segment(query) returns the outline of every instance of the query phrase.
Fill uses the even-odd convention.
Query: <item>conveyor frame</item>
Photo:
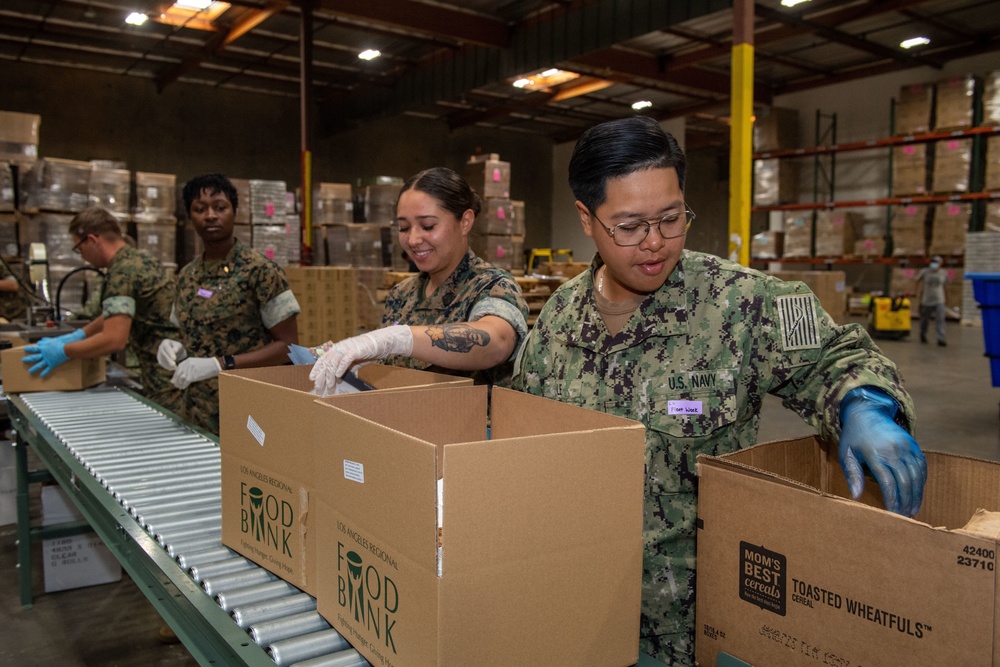
[[[18,529],[18,560],[22,605],[29,608],[32,604],[31,541],[40,537],[27,520],[28,482],[42,479],[37,472],[27,470],[27,446],[31,447],[53,478],[62,488],[129,575],[201,665],[246,665],[250,667],[274,667],[274,661],[193,581],[167,553],[67,450],[41,421],[31,413],[19,395],[7,395],[9,416],[15,432],[17,477]],[[152,406],[157,407],[129,390],[121,390]]]

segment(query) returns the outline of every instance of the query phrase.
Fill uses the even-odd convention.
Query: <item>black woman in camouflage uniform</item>
[[[189,180],[183,188],[184,204],[196,232],[204,244],[204,253],[182,268],[179,274],[173,316],[179,328],[179,340],[167,341],[160,347],[159,360],[163,367],[174,370],[172,383],[184,391],[185,415],[192,423],[216,434],[219,430],[218,375],[222,369],[258,367],[288,363],[288,345],[298,343],[297,318],[300,309],[281,267],[232,236],[238,197],[236,189],[222,174],[208,174]]]

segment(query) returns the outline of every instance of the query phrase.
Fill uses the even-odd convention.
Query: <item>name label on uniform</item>
[[[668,414],[673,415],[699,415],[703,414],[703,405],[702,401],[683,400],[668,400]]]
[[[197,291],[197,295],[204,298],[209,298],[213,296],[213,291],[201,288]]]

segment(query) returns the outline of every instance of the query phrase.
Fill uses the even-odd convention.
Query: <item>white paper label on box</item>
[[[698,415],[703,414],[703,404],[701,401],[679,400],[668,400],[668,414],[673,415],[682,415],[693,414]]]
[[[351,461],[344,459],[344,475],[346,479],[364,484],[364,465],[361,463]]]
[[[251,435],[256,439],[260,446],[264,446],[265,437],[265,433],[259,426],[252,416],[248,415],[247,424],[247,428]]]

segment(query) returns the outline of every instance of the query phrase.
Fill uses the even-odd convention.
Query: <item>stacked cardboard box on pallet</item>
[[[962,75],[938,81],[935,86],[936,94],[934,130],[943,130],[966,129],[973,127],[974,115],[974,99],[976,80],[972,75]]]
[[[1000,191],[1000,134],[991,136],[986,139],[985,189],[989,191]],[[996,122],[1000,125],[1000,120]]]
[[[929,209],[927,205],[910,204],[902,206],[894,206],[890,226],[893,243],[893,256],[897,257],[906,256],[922,256],[926,254],[926,221]]]
[[[470,248],[478,256],[498,268],[514,271],[523,269],[523,242],[525,231],[523,216],[523,201],[518,207],[510,197],[510,184],[511,174],[510,163],[499,159],[499,155],[490,153],[471,157],[465,166],[465,178],[472,188],[482,195],[483,203],[482,211],[477,217],[469,237]]]
[[[113,215],[120,222],[127,222],[129,217],[129,209],[131,197],[131,174],[128,169],[92,164],[88,190],[89,194],[89,205],[102,207]]]
[[[862,227],[863,217],[859,213],[833,209],[831,210],[821,210],[816,212],[815,251],[815,257],[839,257],[852,255],[855,247],[855,240],[858,230]]]
[[[786,211],[783,220],[784,245],[783,258],[812,257],[813,226],[812,211]]]
[[[39,134],[41,121],[40,115],[8,111],[0,111],[0,161],[7,161],[19,164],[27,164],[35,161],[38,157]]]
[[[892,149],[892,192],[893,196],[918,195],[927,193],[927,144],[922,143],[897,146]]]
[[[895,110],[895,135],[908,135],[926,133],[931,130],[931,124],[934,94],[934,84],[913,84],[901,86]]]
[[[303,345],[317,345],[330,340],[339,340],[358,334],[357,317],[356,278],[355,269],[348,267],[312,267],[288,266],[286,271],[291,289],[301,307],[301,311],[297,319],[300,341]]]
[[[751,258],[756,259],[780,259],[783,255],[783,249],[784,231],[768,230],[763,232],[756,234],[751,238]]]
[[[758,206],[771,205],[796,201],[798,197],[798,188],[799,166],[795,159],[786,159],[770,158],[754,160],[754,171],[753,204]]]
[[[973,138],[951,138],[938,141],[934,143],[934,160],[932,184],[933,193],[963,193],[969,191],[970,166],[972,161]]]
[[[928,254],[945,256],[952,255],[959,256],[963,254],[965,249],[967,231],[972,212],[972,204],[968,202],[948,202],[935,205],[933,209],[931,240]]]

